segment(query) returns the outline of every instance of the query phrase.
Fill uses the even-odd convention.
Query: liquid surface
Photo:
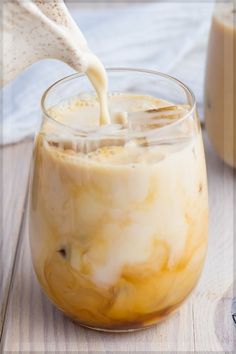
[[[100,102],[100,124],[104,124],[109,122],[109,113],[107,107],[107,77],[103,66],[97,57],[91,52],[83,35],[78,27],[70,15],[63,1],[59,0],[29,0],[25,1],[19,0],[3,0],[3,54],[0,59],[1,79],[1,85],[5,85],[12,80],[28,66],[40,60],[48,58],[52,58],[60,60],[66,63],[78,72],[86,72],[96,91]]]
[[[109,104],[112,118],[117,119],[117,109],[128,112],[126,117],[121,119],[121,124],[114,124],[115,132],[102,134],[97,141],[92,133],[84,140],[80,137],[72,136],[63,128],[64,136],[55,123],[50,121],[45,123],[37,139],[35,154],[35,164],[32,184],[30,222],[31,246],[34,266],[40,283],[53,302],[68,315],[87,326],[104,329],[121,330],[140,328],[150,325],[164,318],[181,304],[194,287],[199,277],[205,257],[207,237],[207,191],[205,167],[201,137],[194,123],[190,119],[177,126],[171,125],[163,129],[170,129],[169,140],[161,143],[161,129],[152,122],[148,127],[146,138],[126,135],[127,128],[135,118],[133,114],[145,109],[154,111],[172,104],[149,96],[122,94],[110,97]],[[97,100],[87,96],[87,98],[78,98],[51,109],[50,114],[61,123],[86,125],[87,130],[90,116],[90,126],[96,129],[98,117]],[[166,110],[158,120],[166,119]],[[178,119],[178,114],[172,115],[171,119]],[[158,133],[158,138],[151,133]]]
[[[236,115],[234,107],[234,103],[236,99],[236,70],[235,66],[236,50],[236,25],[233,10],[233,4],[217,5],[214,17],[213,18],[209,42],[205,84],[205,117],[208,134],[213,145],[220,157],[231,166],[236,167],[236,145],[234,142],[236,135]]]

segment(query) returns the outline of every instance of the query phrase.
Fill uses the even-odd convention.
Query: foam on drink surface
[[[68,141],[74,139],[75,144],[73,148],[76,152],[83,153],[82,141],[80,134],[86,135],[86,154],[93,150],[97,150],[99,145],[105,146],[107,152],[113,150],[112,154],[120,152],[123,156],[130,155],[130,159],[134,158],[134,146],[140,158],[138,146],[143,145],[152,145],[152,131],[161,127],[170,125],[188,113],[189,107],[183,105],[175,106],[167,101],[149,96],[134,94],[128,94],[116,93],[108,96],[108,101],[109,113],[111,120],[110,124],[100,126],[99,103],[96,97],[88,94],[84,94],[64,102],[48,110],[49,115],[62,124],[75,130],[69,134],[58,132],[61,148],[64,142],[66,148],[68,145]],[[181,144],[184,140],[184,134],[187,140],[194,134],[194,125],[192,121],[187,122],[175,129],[169,129],[166,135],[168,139],[179,138]],[[54,137],[49,134],[50,128],[46,123],[46,128],[49,144]],[[132,137],[135,135],[139,138],[145,132],[149,132],[145,138],[141,139],[136,139]],[[117,149],[116,146],[125,146],[127,149]],[[151,156],[151,148],[149,148],[149,153]],[[163,151],[167,149],[161,147]],[[89,157],[93,156],[90,153]]]

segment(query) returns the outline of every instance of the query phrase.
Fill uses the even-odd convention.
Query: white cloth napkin
[[[72,14],[88,41],[90,48],[96,53],[106,66],[115,66],[138,67],[157,70],[173,75],[185,83],[192,89],[196,96],[201,118],[203,110],[203,89],[205,60],[208,36],[211,20],[213,3],[192,2],[162,3],[145,3],[137,5],[132,4],[113,8],[108,5],[106,9],[93,9],[91,3],[91,9],[77,9]],[[2,112],[3,144],[13,143],[35,134],[41,122],[40,105],[40,98],[45,89],[55,81],[74,72],[67,65],[55,60],[46,60],[35,64],[2,90],[3,106]]]

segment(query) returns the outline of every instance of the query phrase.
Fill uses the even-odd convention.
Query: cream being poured
[[[63,0],[10,0],[3,0],[3,53],[0,63],[0,69],[2,73],[1,86],[5,85],[12,80],[25,69],[32,64],[40,60],[48,58],[52,58],[60,60],[66,63],[78,72],[85,72],[96,90],[100,105],[100,124],[108,124],[110,121],[107,100],[107,78],[105,70],[101,62],[88,47],[86,40],[64,4]]]

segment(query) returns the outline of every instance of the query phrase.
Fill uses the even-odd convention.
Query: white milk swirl
[[[62,0],[25,0],[3,0],[3,54],[0,63],[0,69],[2,73],[1,86],[5,85],[12,80],[25,69],[32,64],[40,60],[48,58],[52,58],[60,60],[66,63],[78,72],[86,72],[96,91],[100,102],[100,124],[104,124],[109,123],[109,114],[107,106],[107,80],[105,71],[103,65],[95,55],[91,52],[83,35],[71,16]]]

